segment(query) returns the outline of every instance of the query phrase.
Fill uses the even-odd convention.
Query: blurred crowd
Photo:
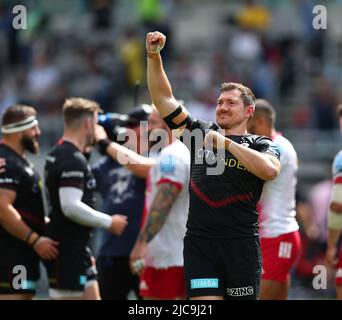
[[[277,5],[269,1],[217,1],[222,8],[219,16],[213,16],[212,21],[217,24],[219,32],[213,35],[214,41],[197,48],[191,46],[185,51],[177,45],[176,39],[180,30],[175,23],[177,14],[186,8],[196,10],[196,3],[192,1],[156,0],[127,1],[125,5],[119,0],[91,0],[75,1],[71,9],[66,1],[57,4],[52,1],[25,0],[28,17],[28,30],[15,30],[12,26],[14,1],[8,0],[0,3],[0,42],[3,49],[0,58],[0,76],[1,80],[0,111],[15,101],[33,103],[43,114],[56,114],[65,96],[85,96],[99,101],[105,111],[114,111],[126,106],[136,80],[145,83],[144,35],[146,31],[159,30],[168,36],[167,62],[173,67],[172,75],[175,80],[179,94],[187,98],[190,108],[200,113],[214,106],[217,86],[224,78],[244,82],[251,87],[258,97],[270,99],[285,109],[295,96],[293,117],[286,126],[326,129],[337,128],[337,123],[334,116],[334,108],[339,97],[333,79],[326,71],[333,62],[327,59],[327,48],[333,45],[334,39],[328,38],[326,30],[314,30],[312,26],[314,1],[307,0],[285,1]],[[298,21],[296,32],[286,31],[286,16],[289,12],[281,6],[290,7]],[[304,84],[309,78],[311,85],[309,98]],[[278,17],[280,11],[284,11],[283,16]],[[278,29],[277,33],[273,30],[275,25]],[[210,50],[210,55],[205,55]]]

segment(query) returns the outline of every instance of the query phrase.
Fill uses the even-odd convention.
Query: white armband
[[[112,218],[108,215],[95,210],[90,207],[81,201],[83,195],[83,191],[77,188],[71,187],[63,187],[59,189],[59,196],[61,207],[63,214],[71,220],[79,224],[90,227],[98,227],[107,229],[111,226],[112,222]]]

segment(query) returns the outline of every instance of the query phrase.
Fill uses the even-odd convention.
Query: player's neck
[[[2,143],[10,148],[18,154],[24,158],[26,158],[26,151],[24,147],[23,147],[21,142],[16,139],[12,139],[8,137],[4,137],[2,141],[1,141]]]
[[[277,132],[271,127],[272,128],[266,127],[265,127],[256,134],[258,135],[268,137],[272,139],[276,136]]]
[[[248,132],[246,128],[247,127],[243,127],[239,126],[240,127],[228,128],[230,129],[225,129],[225,136],[234,135],[244,135],[248,134]]]
[[[173,143],[178,140],[177,137],[172,134],[172,132],[170,132],[168,136],[169,138],[168,142],[169,140],[169,145]]]
[[[86,143],[84,138],[83,135],[82,135],[78,133],[77,134],[70,131],[65,131],[62,138],[63,140],[71,143],[74,145],[83,153],[84,149],[85,149]]]
[[[271,135],[270,136],[273,140],[279,133],[274,129],[276,128],[272,128],[271,131]]]
[[[225,136],[234,135],[244,135],[248,134],[247,127],[247,122],[242,122],[230,128],[224,128],[225,132]]]

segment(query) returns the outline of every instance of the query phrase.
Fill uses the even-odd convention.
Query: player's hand
[[[328,247],[326,251],[325,261],[328,266],[332,268],[336,268],[337,262],[338,264],[337,251],[337,247],[335,246],[331,246],[333,247]]]
[[[2,173],[6,171],[6,159],[4,158],[0,158],[0,173]]]
[[[209,131],[205,136],[204,141],[204,147],[207,149],[213,149],[211,148],[220,149],[225,148],[225,143],[226,139],[223,135],[218,132],[211,130],[213,131]]]
[[[40,257],[44,260],[51,260],[55,259],[58,255],[58,251],[57,247],[59,243],[47,237],[42,236],[39,239],[33,247],[33,248]]]
[[[106,133],[106,132],[103,127],[97,124],[96,123],[95,130],[95,142],[97,143],[101,140],[107,139],[108,137]]]
[[[130,255],[130,265],[131,271],[133,274],[140,275],[144,269],[145,267],[145,258],[147,251],[147,243],[145,242],[138,241],[135,245]]]
[[[153,32],[151,32],[147,33],[146,40],[146,49],[148,53],[158,53],[162,50],[165,45],[166,41],[166,36],[161,33],[157,31]]]
[[[127,225],[128,225],[127,216],[117,214],[112,216],[112,224],[108,230],[110,232],[114,234],[119,236],[120,235],[123,233]]]

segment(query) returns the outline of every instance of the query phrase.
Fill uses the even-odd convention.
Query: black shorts
[[[258,237],[235,239],[214,239],[191,236],[187,235],[184,239],[184,268],[187,293],[188,297],[205,296],[222,296],[227,299],[250,299],[254,300],[258,298],[262,268],[262,259],[259,241]]]
[[[133,275],[130,269],[129,262],[129,257],[121,257],[99,256],[97,259],[98,275],[98,279],[101,298],[103,300],[127,300],[127,295],[132,289],[140,301],[139,290],[139,276]]]
[[[59,246],[59,254],[56,260],[48,261],[44,261],[47,272],[50,288],[77,291],[83,291],[85,284],[89,281],[97,279],[97,271],[95,266],[92,262],[90,249],[88,247],[81,250],[75,250],[71,247],[68,248],[62,245],[63,246]]]
[[[0,294],[35,294],[36,288],[36,283],[40,277],[39,258],[29,246],[23,248],[13,247],[1,248],[5,250],[0,251]]]

